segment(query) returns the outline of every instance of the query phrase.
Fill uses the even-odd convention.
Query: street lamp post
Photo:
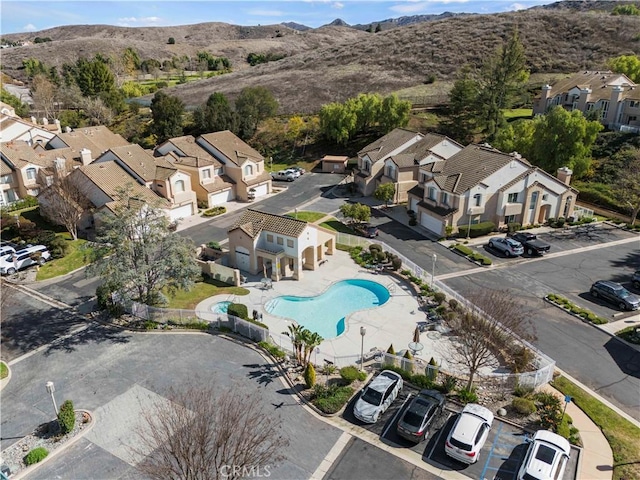
[[[437,256],[434,252],[432,255],[432,267],[431,286],[432,290],[434,286],[435,269],[435,266],[437,258]]]
[[[473,211],[472,208],[469,208],[467,213],[468,213],[469,218],[467,234],[467,239],[470,239],[470,230],[472,218]]]
[[[361,357],[360,370],[364,369],[363,368],[364,360],[364,354],[363,356],[364,348],[364,338],[366,334],[366,328],[363,326],[360,327],[361,343]]]
[[[55,389],[54,383],[52,381],[48,381],[46,384],[46,388],[48,393],[50,394],[53,404],[56,415],[57,416],[59,412],[58,413],[58,408],[55,399],[54,395]]]

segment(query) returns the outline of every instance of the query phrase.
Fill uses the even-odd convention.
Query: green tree
[[[28,116],[30,108],[28,104],[22,102],[19,98],[5,90],[4,88],[0,88],[0,101],[8,104],[14,108],[16,115],[23,117]]]
[[[71,400],[65,400],[61,406],[59,410],[58,417],[58,422],[60,426],[62,434],[66,434],[70,432],[74,429],[75,425],[75,415],[73,403]]]
[[[235,102],[235,110],[239,119],[239,126],[238,133],[241,138],[246,139],[252,137],[257,129],[259,122],[276,114],[278,109],[278,102],[269,90],[262,86],[243,88]]]
[[[319,114],[321,131],[325,135],[327,139],[334,141],[339,144],[345,145],[350,138],[356,133],[357,117],[356,113],[344,105],[339,103],[330,103],[322,106]]]
[[[640,57],[636,55],[624,55],[614,58],[609,61],[609,66],[613,72],[625,74],[632,82],[640,83]]]
[[[514,97],[522,92],[529,75],[526,69],[526,59],[523,45],[520,41],[517,30],[514,30],[508,41],[502,45],[496,54],[483,64],[478,101],[480,123],[487,135],[491,138],[505,121],[503,110],[512,106]]]
[[[303,332],[305,329],[301,325],[295,324],[288,324],[287,327],[288,331],[282,333],[291,339],[295,356],[298,364],[302,365],[303,361],[303,348],[304,344],[303,339]]]
[[[153,120],[151,127],[152,133],[156,135],[159,144],[170,138],[183,135],[182,117],[184,110],[184,105],[182,101],[176,97],[168,95],[161,91],[157,91],[154,96],[151,103],[151,108]]]
[[[315,369],[312,363],[308,362],[310,363],[307,363],[304,371],[304,378],[307,388],[312,388],[316,383],[316,374]]]
[[[382,29],[380,23],[378,23],[375,29],[375,33],[377,33],[381,31]]]
[[[305,127],[305,123],[303,118],[297,115],[289,118],[286,128],[286,138],[293,143],[293,147],[295,148],[297,140],[301,135]]]
[[[89,61],[85,59],[78,59],[74,70],[75,76],[75,80],[83,95],[94,98],[103,92],[108,92],[115,89],[115,78],[107,63],[102,59],[97,56],[93,60]]]
[[[364,132],[371,129],[374,126],[380,122],[383,99],[381,95],[376,93],[371,94],[367,93],[362,93],[353,99],[349,99],[346,103],[346,105],[351,105],[357,117],[356,128],[356,132]]]
[[[122,59],[124,66],[125,70],[128,75],[134,75],[136,71],[140,69],[141,63],[140,57],[136,50],[128,46],[124,51],[122,55]]]
[[[226,96],[218,91],[210,95],[205,104],[201,105],[193,112],[194,132],[195,135],[212,132],[229,130],[235,133],[238,128],[238,120],[237,116],[231,107]]]
[[[311,364],[310,359],[313,352],[315,348],[319,346],[325,339],[317,333],[309,330],[305,328],[302,332],[302,340],[304,347],[303,359],[304,363],[308,365]]]
[[[30,79],[39,74],[47,74],[48,70],[45,64],[39,60],[34,58],[29,58],[22,61],[22,65],[28,78]]]
[[[172,295],[179,289],[188,290],[193,286],[195,278],[201,273],[195,260],[194,247],[189,240],[174,232],[169,231],[169,221],[165,213],[155,205],[145,204],[133,196],[130,188],[119,188],[113,212],[106,212],[100,215],[97,231],[97,247],[91,250],[92,273],[99,275],[109,286],[109,290],[125,301],[130,299],[148,305],[163,305],[166,301],[165,294]]]
[[[462,143],[467,144],[472,142],[474,133],[477,127],[478,108],[477,104],[480,90],[480,86],[477,80],[472,78],[470,70],[465,68],[461,74],[460,78],[456,80],[449,95],[449,121],[445,123],[445,128],[449,136]]]
[[[591,164],[591,148],[603,127],[601,123],[596,121],[588,121],[580,111],[576,110],[569,112],[560,106],[556,106],[545,115],[540,116],[533,120],[535,128],[532,138],[532,144],[528,159],[548,172],[554,174],[559,167],[567,166],[573,170],[577,179],[587,173]]]
[[[358,203],[346,203],[340,206],[340,212],[344,217],[349,219],[353,222],[357,222],[364,223],[370,221],[371,212],[370,207],[366,205]]]
[[[374,197],[379,200],[385,202],[385,205],[388,206],[389,202],[393,200],[396,191],[394,183],[383,183],[378,186],[374,192]]]
[[[379,124],[384,133],[387,133],[398,127],[404,127],[408,124],[411,110],[411,102],[404,100],[400,100],[395,93],[383,99],[380,111]]]
[[[624,4],[622,5],[618,5],[614,7],[611,13],[613,15],[623,15],[636,16],[640,15],[640,9],[636,5],[630,4]]]
[[[171,45],[175,44],[176,42],[174,37],[169,37],[168,41],[167,43]]]
[[[618,179],[614,185],[614,191],[619,200],[628,207],[631,214],[631,224],[635,225],[636,220],[640,210],[640,149],[630,149],[620,152],[621,156],[627,157],[626,166],[623,174],[619,175]]]
[[[532,155],[533,137],[538,122],[523,119],[508,124],[498,131],[492,143],[493,146],[499,150],[509,153],[513,152],[517,152],[529,159]]]

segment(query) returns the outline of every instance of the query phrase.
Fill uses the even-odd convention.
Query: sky
[[[57,26],[67,25],[102,24],[131,27],[187,25],[205,22],[221,22],[238,25],[252,26],[294,22],[316,28],[340,18],[349,24],[364,24],[404,16],[427,14],[439,14],[445,11],[471,13],[494,13],[517,10],[543,4],[553,3],[553,0],[349,0],[292,0],[286,1],[252,0],[206,0],[177,2],[165,0],[109,1],[88,0],[80,1],[33,1],[29,0],[13,1],[0,0],[0,34],[34,32]]]

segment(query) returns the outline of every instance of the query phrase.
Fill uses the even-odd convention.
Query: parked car
[[[425,440],[429,434],[429,428],[433,422],[441,413],[444,407],[445,401],[445,397],[439,391],[426,389],[421,391],[411,402],[398,423],[397,428],[398,435],[410,441],[417,443]]]
[[[633,285],[636,289],[640,290],[640,270],[634,273],[631,280]]]
[[[518,480],[547,480],[562,479],[567,464],[570,457],[570,444],[566,439],[556,434],[546,430],[539,430],[534,435],[529,446],[523,462],[518,473]]]
[[[304,168],[297,166],[293,166],[295,167],[291,167],[290,170],[293,170],[299,173],[299,175],[303,175],[307,172],[306,171]]]
[[[285,172],[291,173],[294,177],[294,178],[298,178],[301,176],[301,172],[300,172],[294,168],[288,168],[284,170],[286,171]]]
[[[521,243],[517,241],[510,238],[492,237],[489,241],[489,247],[493,249],[497,250],[503,253],[508,257],[513,256],[519,256],[524,253],[524,249]]]
[[[378,227],[368,224],[362,224],[354,226],[354,230],[358,233],[368,238],[374,238],[378,236],[379,232]]]
[[[477,462],[481,450],[487,438],[489,432],[491,428],[494,416],[490,410],[478,404],[469,403],[464,408],[456,420],[453,427],[450,432],[445,443],[445,451],[447,455],[461,462],[469,464]]]
[[[0,257],[3,257],[16,251],[15,247],[10,245],[3,245],[1,246],[0,247]]]
[[[354,406],[354,414],[357,419],[367,423],[376,423],[382,413],[384,413],[395,399],[402,388],[403,384],[402,378],[399,374],[392,371],[384,370],[367,385],[362,391]]]
[[[46,246],[42,245],[38,245],[34,246],[30,246],[6,255],[0,258],[0,274],[13,274],[17,271],[37,264],[42,265],[52,257]]]
[[[294,181],[296,177],[293,173],[285,170],[275,172],[271,172],[271,176],[273,180],[289,181],[290,182]]]
[[[601,298],[611,303],[616,304],[621,310],[637,310],[640,306],[640,297],[631,293],[621,285],[614,282],[601,280],[603,281],[596,281],[591,287],[590,291],[591,295],[597,298]]]
[[[538,255],[542,255],[550,250],[551,245],[538,239],[535,234],[528,232],[515,232],[507,234],[508,237],[521,243],[528,256]]]

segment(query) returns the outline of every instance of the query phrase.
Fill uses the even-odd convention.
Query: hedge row
[[[475,252],[470,248],[462,244],[456,244],[451,248],[457,251],[469,258],[473,261],[480,262],[483,266],[487,266],[492,264],[492,260],[489,258],[479,253]]]
[[[462,226],[459,227],[459,237],[466,237],[475,238],[481,236],[486,235],[496,230],[496,225],[492,222],[486,221],[488,222],[481,222],[476,224],[472,224],[470,230],[468,225]]]
[[[559,295],[551,293],[546,296],[548,300],[568,310],[572,313],[579,316],[584,319],[589,321],[597,325],[604,324],[608,323],[608,321],[598,316],[594,313],[586,309],[584,309],[574,304],[567,299]]]

